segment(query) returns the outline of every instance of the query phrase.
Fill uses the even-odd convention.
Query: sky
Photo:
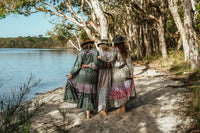
[[[10,15],[5,18],[1,20],[0,21],[0,38],[12,37],[25,36],[36,36],[40,35],[47,36],[45,35],[48,29],[50,32],[51,30],[53,27],[53,26],[49,21],[53,19],[48,15],[43,14],[45,13],[36,13],[31,15],[27,17],[26,17],[22,15],[18,15],[14,14]]]

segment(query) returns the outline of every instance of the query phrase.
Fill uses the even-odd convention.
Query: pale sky
[[[5,18],[1,20],[0,21],[0,38],[4,37],[10,37],[27,36],[36,36],[40,35],[47,36],[45,35],[47,31],[47,30],[51,30],[53,26],[53,25],[48,22],[53,19],[48,16],[50,15],[46,15],[43,13],[36,13],[31,15],[27,17],[26,17],[22,15],[10,15]]]

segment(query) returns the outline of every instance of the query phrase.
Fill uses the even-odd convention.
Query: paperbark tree
[[[198,56],[199,58],[198,52],[199,48],[197,40],[198,40],[197,36],[196,35],[196,31],[195,33],[194,27],[193,20],[192,20],[194,16],[192,6],[192,2],[195,2],[192,0],[182,0],[182,4],[184,13],[184,21],[183,23],[178,12],[178,7],[177,2],[179,1],[175,0],[168,0],[169,8],[173,17],[177,27],[180,33],[182,40],[183,47],[185,56],[185,61],[190,61],[192,70],[193,69],[198,68],[199,64]]]

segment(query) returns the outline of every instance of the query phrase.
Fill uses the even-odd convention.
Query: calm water
[[[0,93],[8,93],[11,88],[17,88],[21,85],[27,81],[31,74],[32,73],[35,78],[38,79],[42,79],[42,80],[39,85],[33,88],[30,94],[29,99],[35,97],[35,93],[43,93],[48,91],[53,90],[61,86],[65,85],[67,78],[65,75],[69,73],[74,63],[76,56],[77,55],[73,53],[62,49],[19,49],[13,48],[15,49],[0,48],[0,75],[1,81],[3,85],[0,89]]]

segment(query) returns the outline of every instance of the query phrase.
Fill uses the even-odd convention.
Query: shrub
[[[39,105],[40,104],[35,104],[34,110],[33,108],[31,111],[30,106],[31,108],[31,103],[29,102],[24,103],[27,99],[27,97],[31,89],[32,88],[39,84],[39,82],[42,80],[32,80],[34,79],[32,75],[31,75],[26,84],[25,82],[19,89],[14,89],[8,94],[1,94],[0,97],[0,131],[1,133],[20,132],[29,132],[31,123],[30,124],[30,119],[35,113],[43,104]]]

